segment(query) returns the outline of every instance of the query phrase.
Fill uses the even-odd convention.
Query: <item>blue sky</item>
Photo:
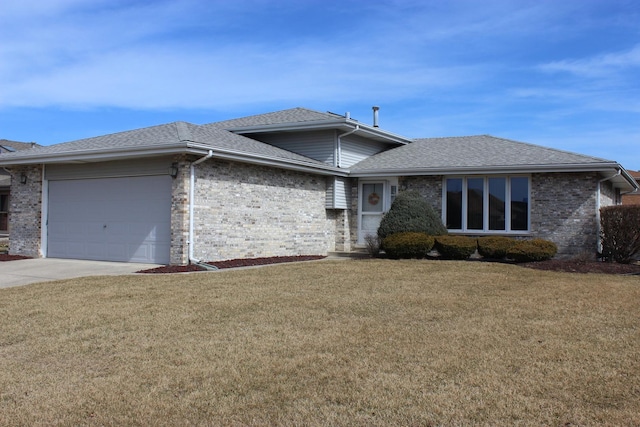
[[[373,104],[380,106],[380,127],[408,137],[426,137],[489,134],[614,160],[631,170],[640,170],[640,2],[633,0],[443,0],[439,1],[221,0],[122,1],[116,0],[3,0],[0,9],[0,138],[51,144],[181,120],[199,124],[300,106],[343,114],[350,111],[352,118],[371,124]]]

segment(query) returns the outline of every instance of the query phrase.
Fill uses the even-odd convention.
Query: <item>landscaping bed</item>
[[[624,264],[612,262],[607,262],[591,261],[551,259],[547,261],[524,263],[518,265],[529,268],[542,270],[580,273],[622,274],[635,275],[640,275],[640,266],[638,263],[632,264]]]
[[[30,259],[30,257],[17,255],[1,254],[0,255],[0,262],[6,261],[10,261],[26,259]]]
[[[325,256],[317,255],[306,255],[302,256],[287,256],[238,259],[222,261],[207,262],[208,265],[213,265],[219,269],[244,267],[293,262],[316,260],[325,258]],[[206,268],[193,264],[183,266],[163,266],[151,269],[138,271],[138,273],[176,273],[187,272],[206,271]]]

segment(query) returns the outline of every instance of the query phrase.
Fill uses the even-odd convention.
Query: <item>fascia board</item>
[[[474,167],[440,168],[425,168],[403,169],[401,168],[377,170],[373,169],[369,170],[353,171],[350,176],[357,177],[394,176],[444,175],[483,175],[513,173],[538,173],[547,172],[551,173],[568,172],[615,172],[621,167],[616,163],[600,163],[598,164],[581,164],[541,165],[496,166],[484,168]]]
[[[35,155],[31,152],[29,156],[16,156],[16,158],[0,158],[0,166],[11,166],[35,164],[69,163],[80,162],[93,162],[115,160],[130,158],[177,154],[185,153],[186,143],[158,146],[134,147],[111,149],[100,149],[51,153],[43,153],[39,155]]]

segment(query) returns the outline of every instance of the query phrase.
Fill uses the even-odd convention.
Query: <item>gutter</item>
[[[190,164],[190,176],[189,199],[189,216],[188,247],[188,257],[189,263],[195,264],[203,267],[208,270],[217,270],[217,267],[207,264],[200,260],[194,258],[193,252],[194,242],[194,208],[195,186],[195,166],[213,157],[213,150],[209,150],[207,155],[195,161]]]
[[[601,224],[601,216],[600,214],[601,204],[600,200],[601,196],[601,184],[604,182],[614,178],[621,175],[621,169],[617,169],[616,174],[602,179],[598,181],[597,185],[596,194],[596,216],[597,246],[597,250],[598,254],[602,253]]]

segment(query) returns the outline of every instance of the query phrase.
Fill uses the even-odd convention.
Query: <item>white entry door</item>
[[[360,244],[364,243],[366,235],[377,235],[377,230],[383,215],[386,210],[386,202],[387,198],[385,192],[386,182],[364,182],[360,184],[360,215],[358,241]]]
[[[171,176],[155,176],[66,180],[49,181],[47,244],[47,257],[64,258],[169,264],[170,254]]]

